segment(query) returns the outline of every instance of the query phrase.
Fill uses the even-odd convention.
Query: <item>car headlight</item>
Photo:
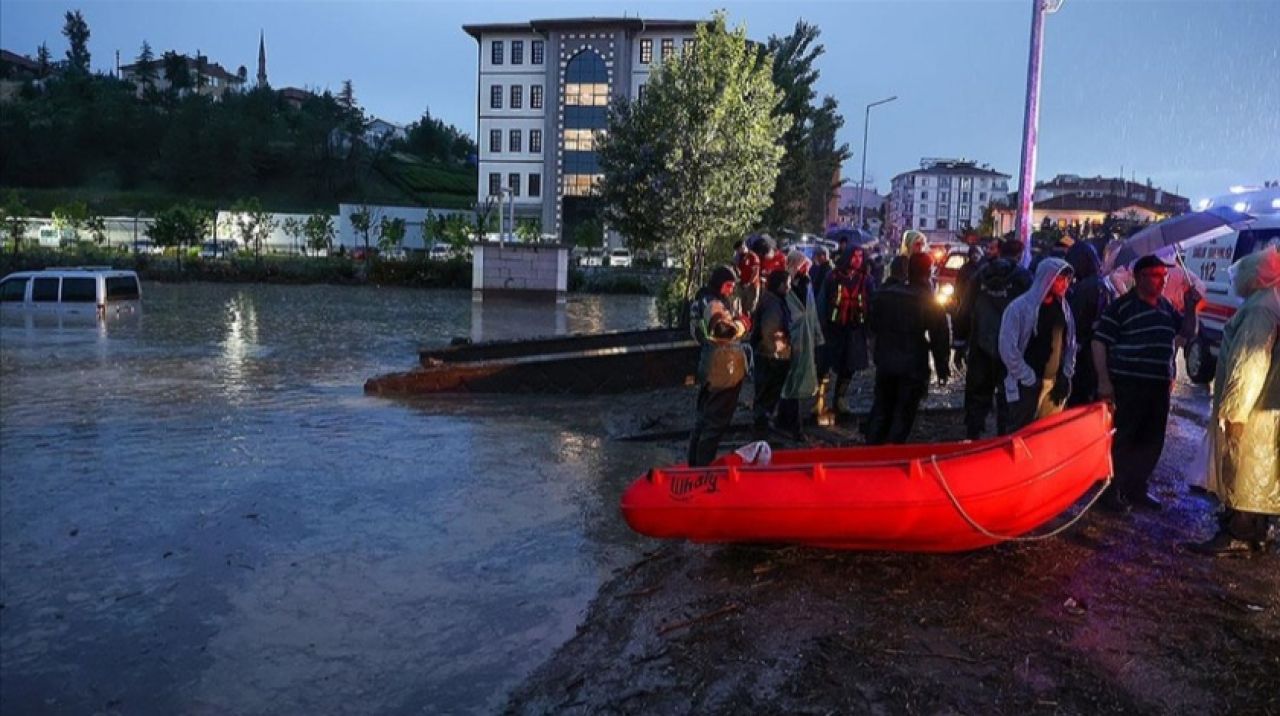
[[[954,284],[944,284],[940,286],[940,292],[949,298],[951,296],[954,294]]]

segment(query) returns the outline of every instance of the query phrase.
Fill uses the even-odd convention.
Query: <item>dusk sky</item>
[[[701,19],[720,6],[756,40],[788,33],[799,18],[819,25],[827,52],[820,62],[820,91],[835,96],[847,121],[840,137],[855,151],[844,175],[857,182],[865,104],[894,94],[899,101],[873,109],[867,171],[882,192],[895,174],[917,168],[921,157],[971,158],[1016,178],[1020,151],[1031,1],[881,2],[340,2],[274,2],[5,0],[0,6],[0,47],[32,56],[42,41],[61,59],[67,46],[60,32],[65,10],[81,8],[90,26],[94,69],[112,69],[116,52],[129,64],[145,39],[156,50],[200,51],[233,72],[242,63],[255,76],[259,30],[265,32],[270,84],[336,90],[351,78],[357,99],[369,114],[404,124],[418,118],[425,109],[475,135],[477,48],[461,25],[558,17],[637,15],[656,18]],[[1280,2],[1212,0],[1165,2],[1067,0],[1059,12],[1047,17],[1038,179],[1061,173],[1137,177],[1197,199],[1224,192],[1232,184],[1260,184],[1280,175]]]

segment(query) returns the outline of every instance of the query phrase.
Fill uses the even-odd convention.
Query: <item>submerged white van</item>
[[[7,312],[47,312],[96,314],[100,316],[140,312],[141,298],[140,282],[135,271],[114,269],[110,267],[65,267],[33,271],[14,272],[0,280],[0,310]]]
[[[1223,328],[1243,301],[1232,290],[1228,268],[1247,255],[1270,245],[1280,245],[1280,185],[1260,188],[1234,187],[1231,193],[1215,198],[1196,208],[1203,210],[1213,206],[1229,206],[1254,217],[1256,221],[1240,232],[1233,231],[1186,251],[1185,260],[1188,269],[1205,283],[1206,291],[1199,313],[1199,331],[1197,337],[1185,349],[1186,372],[1194,383],[1208,383],[1213,379]]]

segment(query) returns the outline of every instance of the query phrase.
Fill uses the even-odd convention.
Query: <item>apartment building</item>
[[[979,226],[986,207],[994,201],[1004,201],[1007,196],[1009,175],[993,170],[987,165],[965,160],[925,158],[921,160],[919,169],[899,174],[893,178],[889,198],[888,235],[892,240],[908,229],[916,229],[926,234],[931,242],[946,243],[954,241],[957,234],[967,228]]]

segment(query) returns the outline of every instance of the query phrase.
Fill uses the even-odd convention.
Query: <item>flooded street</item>
[[[667,455],[651,444],[612,443],[602,451],[604,399],[450,397],[406,403],[363,396],[365,378],[413,366],[418,345],[447,343],[453,335],[480,338],[644,327],[653,321],[652,300],[638,297],[573,297],[566,307],[473,306],[469,293],[375,288],[148,284],[142,318],[100,326],[7,318],[0,334],[0,699],[12,713],[399,713],[491,711],[526,673],[569,637],[601,583],[646,546],[616,518],[616,498],[627,481]]]

